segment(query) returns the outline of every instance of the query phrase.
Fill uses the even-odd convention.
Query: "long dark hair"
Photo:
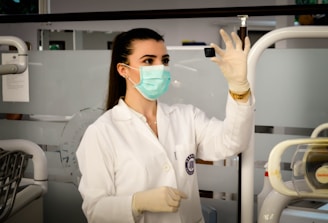
[[[116,36],[113,42],[111,61],[109,75],[109,83],[107,99],[106,110],[113,108],[118,102],[120,97],[124,96],[126,92],[126,82],[124,78],[118,73],[117,68],[117,63],[124,63],[128,64],[128,60],[127,57],[133,53],[132,50],[133,50],[131,45],[134,40],[142,40],[153,39],[157,41],[164,41],[164,37],[159,34],[153,30],[146,28],[136,28],[130,30],[126,32],[121,33]]]

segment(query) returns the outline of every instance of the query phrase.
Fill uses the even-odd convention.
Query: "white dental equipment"
[[[43,198],[42,197],[47,191],[48,185],[48,181],[47,160],[44,151],[36,144],[30,141],[21,139],[10,139],[6,140],[0,140],[0,148],[5,151],[12,152],[22,152],[27,155],[30,155],[33,163],[33,178],[21,178],[19,185],[9,184],[5,183],[9,180],[13,180],[8,178],[4,184],[0,183],[0,198],[4,197],[8,197],[8,193],[11,193],[12,187],[14,187],[16,195],[10,195],[9,199],[14,199],[14,202],[9,200],[9,202],[12,202],[10,209],[6,210],[7,202],[0,204],[1,209],[5,210],[8,213],[0,216],[4,217],[4,219],[0,219],[0,221],[8,219],[9,222],[18,220],[20,221],[24,219],[28,221],[33,220],[34,222],[38,222],[38,220],[42,219],[42,202],[38,201]],[[27,211],[31,211],[34,207],[39,207],[39,209],[35,210],[33,216],[28,216],[34,219],[26,219],[27,217],[22,211],[25,207]],[[17,186],[22,188],[16,192]],[[4,200],[0,199],[1,203]],[[10,163],[7,165],[13,165]]]
[[[26,45],[25,42],[18,38],[13,36],[0,36],[0,45],[7,45],[14,46],[17,48],[18,52],[18,63],[14,64],[1,64],[0,67],[0,75],[11,74],[18,74],[22,73],[26,70],[28,62],[27,57],[27,52],[28,50]]]
[[[252,93],[256,95],[255,88],[255,80],[256,70],[257,64],[262,54],[268,47],[277,42],[281,40],[305,38],[328,38],[328,28],[325,26],[294,26],[292,27],[287,27],[274,30],[266,34],[257,41],[252,47],[249,53],[248,60],[248,79],[251,85]],[[242,175],[241,178],[242,185],[241,192],[241,223],[249,223],[253,222],[253,209],[254,183],[254,159],[255,155],[254,148],[254,135],[253,133],[249,147],[243,154],[243,160],[241,170]]]
[[[276,145],[271,151],[268,162],[268,167],[269,179],[273,189],[264,200],[258,216],[258,223],[268,222],[273,223],[278,223],[280,219],[283,210],[292,201],[303,199],[326,200],[328,197],[328,169],[327,165],[328,161],[328,137],[318,137],[319,133],[326,128],[328,128],[328,123],[319,126],[314,130],[310,138],[286,140]],[[286,150],[293,147],[296,148],[291,165],[293,172],[293,180],[284,182],[281,172],[280,165],[281,158]]]
[[[328,161],[328,138],[307,138],[303,139],[296,139],[283,141],[274,147],[270,154],[268,164],[268,169],[270,182],[273,188],[280,193],[289,196],[307,198],[320,198],[318,199],[328,198],[328,183],[325,179],[328,175],[328,171],[325,172]],[[297,161],[293,163],[294,165],[292,168],[295,179],[303,175],[308,186],[308,190],[294,190],[286,187],[282,179],[280,167],[280,161],[284,151],[293,146],[298,146],[299,152],[305,152],[302,161]],[[298,186],[295,182],[294,185]]]
[[[21,151],[27,154],[28,154],[32,155],[33,169],[34,176],[33,179],[24,179],[24,181],[29,183],[32,184],[40,185],[43,189],[43,193],[46,193],[47,191],[48,172],[47,169],[47,160],[44,151],[36,144],[30,141],[21,139],[9,139],[5,140],[0,140],[0,148],[1,148],[7,151]]]

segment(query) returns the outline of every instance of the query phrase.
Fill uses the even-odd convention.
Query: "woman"
[[[113,45],[107,106],[107,111],[87,129],[77,151],[77,157],[82,175],[79,187],[83,200],[82,208],[89,222],[112,222],[185,223],[204,222],[202,215],[195,166],[195,157],[207,160],[219,160],[239,153],[247,148],[253,127],[253,108],[249,86],[246,75],[246,64],[250,43],[247,37],[245,41],[245,48],[243,51],[241,41],[236,34],[232,33],[232,40],[223,30],[219,31],[226,45],[225,52],[216,45],[212,44],[219,56],[211,58],[214,62],[218,63],[228,82],[230,91],[227,102],[227,114],[224,121],[206,117],[202,111],[190,105],[177,105],[169,106],[156,100],[167,90],[170,81],[169,58],[163,37],[153,30],[142,28],[138,28],[119,34],[116,38]]]

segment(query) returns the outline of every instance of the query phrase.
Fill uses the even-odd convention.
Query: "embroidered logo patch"
[[[185,163],[185,167],[186,171],[189,175],[193,175],[194,174],[195,160],[195,156],[194,154],[190,154],[186,159]]]

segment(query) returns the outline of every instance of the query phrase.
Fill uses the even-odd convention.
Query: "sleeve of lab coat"
[[[79,190],[82,196],[83,200],[82,208],[85,215],[90,223],[103,223],[108,222],[112,223],[117,222],[124,223],[122,222],[130,223],[134,222],[131,205],[132,201],[132,196],[115,196],[114,173],[114,162],[113,155],[108,148],[111,144],[108,137],[104,137],[104,132],[99,130],[97,126],[91,124],[86,131],[77,151],[77,157],[80,170],[82,174],[81,180],[79,186]],[[105,147],[107,151],[103,151]]]
[[[249,103],[238,103],[228,95],[226,110],[226,116],[223,121],[213,118],[208,120],[203,112],[198,110],[195,114],[195,122],[196,140],[198,144],[197,157],[209,161],[215,161],[235,155],[247,149],[249,144],[252,133],[254,130],[254,107],[255,99],[251,97]]]

